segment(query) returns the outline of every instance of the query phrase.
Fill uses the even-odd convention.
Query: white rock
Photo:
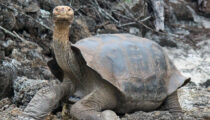
[[[103,120],[120,120],[119,116],[116,115],[116,113],[110,110],[106,110],[102,112],[102,116]]]

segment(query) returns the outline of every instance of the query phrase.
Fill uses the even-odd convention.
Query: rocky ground
[[[184,111],[184,115],[173,115],[166,111],[143,112],[141,111],[134,113],[120,116],[124,120],[152,120],[156,119],[165,120],[210,120],[210,52],[209,48],[210,44],[210,2],[207,3],[207,8],[202,12],[198,10],[195,0],[164,0],[165,18],[165,32],[154,32],[154,19],[151,8],[146,2],[137,0],[130,1],[128,0],[123,1],[115,0],[86,0],[88,1],[79,0],[0,0],[0,119],[5,120],[16,119],[17,116],[21,114],[23,110],[34,95],[40,88],[61,82],[52,75],[47,65],[47,61],[52,60],[53,53],[51,48],[52,32],[52,18],[51,13],[53,8],[57,5],[63,4],[73,6],[75,13],[75,20],[72,26],[69,39],[73,42],[92,35],[104,33],[129,33],[148,38],[158,42],[167,51],[169,56],[178,68],[184,75],[192,78],[191,82],[179,90],[179,100]],[[61,119],[61,108],[48,115],[48,120],[52,119],[57,120]],[[68,110],[64,114],[63,119],[69,119]]]

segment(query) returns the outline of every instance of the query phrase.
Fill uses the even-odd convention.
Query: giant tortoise
[[[111,110],[117,113],[123,114],[140,110],[143,111],[150,111],[163,108],[172,112],[182,112],[178,100],[177,93],[177,89],[188,83],[189,79],[181,75],[162,48],[156,43],[150,40],[132,35],[128,34],[103,34],[83,39],[73,44],[69,42],[69,27],[73,21],[74,13],[71,7],[65,6],[57,6],[53,11],[54,23],[53,44],[56,61],[63,72],[63,80],[61,84],[41,89],[33,98],[24,111],[24,115],[30,117],[37,119],[42,119],[50,112],[54,109],[60,100],[66,99],[73,95],[80,98],[79,101],[72,105],[70,112],[72,117],[82,120],[108,120],[106,110]]]

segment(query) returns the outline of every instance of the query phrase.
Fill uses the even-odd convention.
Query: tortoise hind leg
[[[167,110],[171,113],[182,113],[182,110],[179,102],[178,99],[177,91],[175,91],[175,92],[171,94],[171,95],[167,97],[165,101],[163,103],[160,109],[163,110]]]

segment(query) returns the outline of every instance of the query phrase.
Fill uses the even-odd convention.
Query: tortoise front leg
[[[32,99],[28,105],[25,109],[23,115],[26,116],[34,118],[39,120],[45,118],[49,112],[50,112],[54,109],[55,109],[60,100],[65,96],[68,96],[70,92],[71,94],[73,91],[73,85],[70,83],[62,83],[59,85],[53,86],[44,88],[38,91],[34,97]]]
[[[100,112],[103,110],[112,109],[116,107],[117,102],[116,97],[113,92],[113,91],[102,89],[98,89],[96,90],[95,90],[85,97],[76,103],[72,106],[70,112],[71,116],[79,120],[119,120],[119,117],[113,112],[109,110],[109,111]]]

